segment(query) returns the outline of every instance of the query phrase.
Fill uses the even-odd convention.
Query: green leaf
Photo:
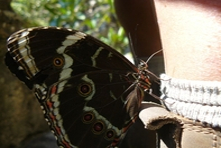
[[[124,51],[128,46],[128,41],[126,37],[123,29],[117,21],[113,3],[113,0],[38,0],[34,1],[26,0],[13,0],[12,5],[13,9],[23,18],[25,22],[28,22],[26,27],[39,26],[55,26],[71,28],[73,29],[82,31],[92,35],[109,45],[116,48],[120,51]]]

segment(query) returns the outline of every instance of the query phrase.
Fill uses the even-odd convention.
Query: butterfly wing
[[[118,140],[123,132],[122,129],[125,125],[125,122],[130,122],[131,118],[127,113],[125,106],[125,100],[127,93],[122,93],[126,89],[123,87],[128,87],[129,85],[125,76],[117,73],[105,72],[98,71],[85,74],[79,75],[52,85],[49,94],[49,99],[42,103],[46,111],[45,115],[52,125],[51,127],[58,137],[63,140],[63,145],[67,140],[69,144],[70,143],[79,147],[87,147],[91,145],[99,147],[105,147],[115,140]],[[118,85],[120,84],[115,82],[116,80],[122,83],[120,87]],[[114,79],[110,78],[114,76]],[[113,89],[117,87],[119,89]]]
[[[93,147],[105,147],[109,145],[116,145],[124,131],[130,124],[131,120],[135,118],[136,114],[130,115],[125,107],[127,102],[128,89],[135,80],[133,74],[138,72],[136,67],[120,54],[110,47],[96,39],[81,32],[62,28],[48,27],[41,27],[22,30],[12,35],[8,41],[8,51],[5,61],[11,71],[30,88],[34,88],[36,96],[41,104],[45,113],[45,116],[58,139],[58,144],[67,147],[87,147],[93,145]]]

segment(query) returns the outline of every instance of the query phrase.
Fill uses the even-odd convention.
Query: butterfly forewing
[[[43,27],[22,30],[12,35],[8,40],[8,48],[9,52],[6,56],[6,63],[11,71],[30,88],[34,87],[35,93],[44,111],[47,120],[52,130],[55,134],[58,140],[58,144],[64,147],[78,147],[82,148],[91,146],[103,148],[111,145],[115,146],[118,142],[131,122],[136,117],[136,112],[131,114],[126,106],[127,102],[127,97],[132,89],[137,85],[137,78],[138,69],[125,58],[109,46],[90,36],[78,31],[68,29],[52,27]],[[139,98],[134,102],[139,102],[143,98]]]

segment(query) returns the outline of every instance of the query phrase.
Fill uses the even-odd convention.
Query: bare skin
[[[176,78],[193,80],[214,81],[221,81],[221,13],[220,15],[221,8],[221,0],[154,0],[155,4],[159,28],[160,28],[161,39],[162,43],[165,61],[165,66],[166,74],[172,77]]]

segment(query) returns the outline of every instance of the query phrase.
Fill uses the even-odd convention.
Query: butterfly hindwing
[[[127,114],[124,106],[125,100],[127,94],[121,94],[130,84],[126,82],[126,78],[122,75],[105,72],[94,72],[84,75],[80,75],[63,81],[52,86],[49,96],[50,99],[43,103],[46,111],[46,116],[50,122],[54,124],[52,128],[57,135],[62,135],[58,132],[65,131],[60,138],[65,137],[63,134],[67,133],[69,138],[70,143],[75,144],[79,146],[86,147],[85,143],[96,142],[98,147],[106,147],[103,145],[109,143],[115,139],[120,137],[123,132],[121,130],[125,123],[125,120],[129,122],[130,118]],[[119,84],[112,81],[111,76],[120,79],[117,81],[122,82],[121,87],[118,86]],[[89,137],[85,135],[90,135],[93,140],[86,142],[81,140]],[[118,87],[119,90],[111,91],[114,87]],[[99,74],[99,77],[96,76]],[[59,116],[62,115],[62,118]]]

